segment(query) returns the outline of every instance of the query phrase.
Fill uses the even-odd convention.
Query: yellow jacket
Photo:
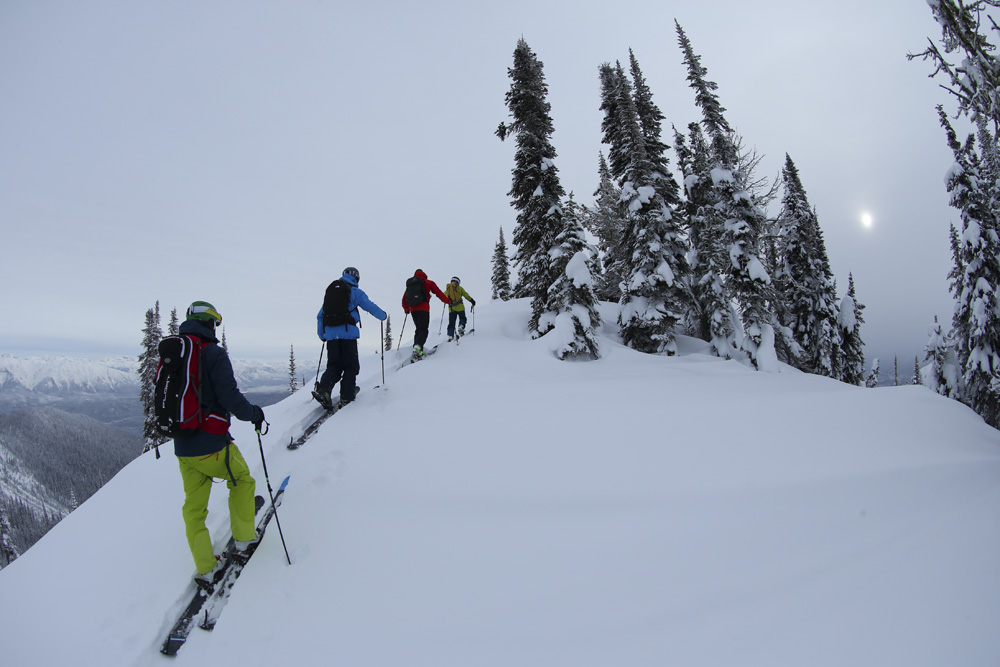
[[[465,306],[463,302],[463,297],[469,300],[475,306],[475,300],[468,294],[464,288],[454,282],[449,282],[444,290],[445,294],[450,300],[449,312],[454,312],[465,311]]]

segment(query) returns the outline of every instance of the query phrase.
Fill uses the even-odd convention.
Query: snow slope
[[[1000,453],[998,434],[966,408],[917,386],[865,390],[793,371],[763,373],[701,354],[697,341],[683,340],[679,358],[635,354],[605,335],[603,360],[587,363],[558,362],[544,341],[526,337],[527,303],[494,303],[479,306],[475,334],[402,371],[395,353],[387,354],[384,389],[376,358],[362,356],[362,395],[297,452],[284,446],[316,410],[304,390],[266,411],[272,431],[262,440],[272,487],[292,476],[279,516],[293,563],[288,566],[274,524],[243,575],[214,632],[195,631],[176,664],[401,666],[926,665],[996,666],[1000,661]],[[158,646],[191,590],[192,565],[180,514],[183,490],[170,452],[161,459],[142,455],[0,575],[0,654],[7,665],[163,665]],[[233,432],[266,494],[260,450],[249,425],[240,423]],[[225,487],[214,489],[209,525],[219,545],[226,539]]]

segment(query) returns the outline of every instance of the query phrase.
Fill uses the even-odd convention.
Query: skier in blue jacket
[[[358,287],[360,275],[355,267],[347,267],[339,281],[335,281],[328,287],[326,299],[317,316],[317,331],[319,338],[327,343],[328,364],[313,393],[314,397],[327,409],[333,409],[331,394],[334,385],[340,381],[340,406],[353,401],[356,394],[356,379],[360,369],[358,342],[360,335],[360,307],[383,322],[388,315],[370,299],[365,292]],[[334,288],[349,289],[349,296],[344,292],[339,301],[330,294]],[[346,306],[346,312],[324,312],[329,306],[331,310],[338,305],[342,311]]]

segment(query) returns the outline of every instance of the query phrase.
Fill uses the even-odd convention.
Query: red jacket
[[[433,294],[437,295],[444,303],[449,304],[451,303],[450,299],[446,296],[434,282],[428,279],[426,274],[421,270],[416,270],[414,276],[423,280],[428,295]],[[429,299],[418,305],[411,307],[406,304],[406,294],[405,290],[402,299],[402,306],[405,314],[415,311],[422,311],[429,312],[430,308]]]

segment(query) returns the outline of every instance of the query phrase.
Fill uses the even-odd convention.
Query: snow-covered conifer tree
[[[784,322],[791,331],[800,352],[790,363],[807,372],[835,377],[835,361],[840,354],[841,338],[838,331],[839,308],[836,299],[834,280],[817,217],[809,202],[797,169],[790,156],[786,155],[786,162],[782,173],[785,192],[782,201],[783,205],[778,218],[781,234],[778,250],[780,259],[775,279],[781,310],[788,319]]]
[[[289,393],[292,394],[296,391],[297,387],[296,368],[294,350],[294,345],[290,345],[289,372]]]
[[[690,268],[689,289],[692,295],[689,305],[688,330],[692,335],[711,342],[716,355],[725,358],[731,357],[735,349],[733,313],[726,285],[726,273],[728,261],[722,239],[723,221],[719,213],[710,175],[712,161],[710,148],[698,123],[690,123],[688,127],[690,142],[675,128],[675,145],[685,190],[684,215],[690,247],[688,260]]]
[[[549,336],[556,336],[554,353],[560,359],[585,357],[591,359],[600,358],[600,349],[596,332],[601,323],[593,288],[592,263],[597,251],[587,244],[583,227],[580,221],[580,206],[573,201],[571,193],[565,206],[563,218],[564,228],[557,238],[557,245],[550,254],[553,270],[558,276],[551,288],[548,301],[550,310],[542,315],[542,328],[555,328]]]
[[[758,366],[758,356],[768,353],[760,349],[762,342],[773,338],[774,319],[771,314],[770,304],[775,300],[771,278],[759,257],[762,236],[768,221],[748,190],[749,177],[739,169],[739,156],[732,130],[723,115],[724,110],[714,92],[718,86],[705,78],[707,73],[681,26],[674,21],[688,71],[688,81],[696,96],[696,103],[702,110],[702,124],[711,141],[713,165],[710,171],[716,201],[715,205],[724,219],[722,235],[729,259],[728,282],[730,293],[739,303],[743,330],[740,346],[754,365]]]
[[[840,306],[839,318],[841,362],[842,374],[839,379],[848,384],[859,386],[865,381],[864,371],[865,363],[863,349],[864,345],[860,333],[860,328],[864,321],[862,313],[865,307],[858,301],[852,272],[849,276],[849,284],[847,293]],[[878,360],[876,359],[873,365],[876,384],[878,380]]]
[[[909,55],[909,59],[920,58],[931,61],[936,68],[931,76],[943,75],[950,81],[945,87],[958,101],[960,112],[969,116],[974,122],[978,119],[994,124],[992,134],[996,136],[1000,127],[1000,68],[1000,59],[996,54],[996,46],[980,30],[987,26],[996,36],[1000,36],[1000,28],[989,12],[1000,5],[996,0],[929,0],[928,4],[936,21],[942,29],[941,47],[931,41],[930,46],[922,53]],[[949,54],[960,52],[958,65],[949,62]]]
[[[0,569],[14,561],[18,556],[13,539],[13,532],[4,503],[0,502]]]
[[[505,242],[502,225],[499,231],[499,239],[495,247],[492,262],[493,271],[492,274],[492,299],[499,299],[505,301],[511,298],[510,272],[507,247]]]
[[[923,381],[920,364],[919,356],[915,356],[914,363],[914,372],[911,381],[912,385],[922,385]]]
[[[167,335],[170,336],[177,335],[179,332],[179,326],[177,309],[174,307],[171,311],[171,314],[167,329]]]
[[[997,184],[981,177],[981,159],[976,152],[975,138],[972,134],[964,144],[960,143],[943,109],[939,107],[939,118],[955,158],[955,163],[949,171],[946,180],[951,206],[958,210],[962,218],[962,229],[958,238],[956,269],[951,275],[956,305],[953,321],[954,336],[959,362],[962,369],[962,400],[968,404],[992,426],[1000,428],[1000,309],[998,289],[1000,285],[1000,213],[996,196]]]
[[[928,386],[934,391],[949,398],[957,400],[960,396],[960,372],[954,347],[954,343],[943,329],[941,324],[935,315],[926,348],[925,361],[932,361],[932,372],[928,380]]]
[[[221,337],[221,345],[224,350],[228,353],[229,352],[228,347],[226,335],[225,327],[223,326]]]
[[[383,345],[383,351],[392,351],[393,345],[393,339],[391,327],[391,317],[387,315],[385,326],[385,331]]]
[[[878,385],[880,373],[880,363],[878,358],[873,358],[872,364],[870,372],[865,381],[865,386],[868,388],[874,388]]]
[[[614,132],[606,131],[605,142],[611,144],[610,154],[617,157],[621,170],[621,200],[626,212],[626,230],[620,242],[619,265],[612,267],[622,275],[622,293],[619,303],[619,322],[624,343],[642,352],[676,352],[675,329],[684,312],[684,278],[688,272],[686,256],[687,247],[671,206],[659,190],[669,191],[668,182],[674,184],[672,199],[677,202],[676,182],[659,173],[656,163],[649,158],[642,126],[629,84],[620,65],[615,68],[606,63],[601,67],[602,92],[614,91],[618,100],[601,106],[613,110],[619,126]]]
[[[614,181],[604,155],[599,153],[599,187],[594,193],[595,199],[594,207],[588,210],[584,226],[597,237],[603,271],[597,281],[595,291],[599,299],[606,301],[619,301],[621,294],[620,288],[621,276],[615,268],[621,266],[621,261],[615,255],[625,227],[625,218],[621,204],[621,190]]]
[[[548,87],[543,74],[543,65],[523,38],[518,41],[514,54],[514,65],[507,70],[512,83],[505,99],[512,119],[509,124],[501,123],[496,133],[502,140],[509,136],[514,137],[517,144],[511,189],[512,205],[519,212],[512,242],[517,246],[514,262],[518,269],[518,282],[514,296],[532,298],[532,312],[528,327],[536,337],[547,332],[539,329],[539,318],[547,309],[548,289],[556,281],[549,260],[549,253],[556,244],[555,239],[563,231],[561,202],[565,195],[554,161],[556,152],[550,141],[555,127],[549,114],[551,106],[547,100]]]
[[[155,425],[153,410],[155,377],[159,360],[158,346],[162,335],[157,319],[158,305],[157,301],[157,307],[148,309],[146,315],[141,346],[142,350],[138,358],[139,364],[138,372],[140,381],[139,394],[144,416],[143,430],[144,446],[143,451],[146,452],[164,442]]]

